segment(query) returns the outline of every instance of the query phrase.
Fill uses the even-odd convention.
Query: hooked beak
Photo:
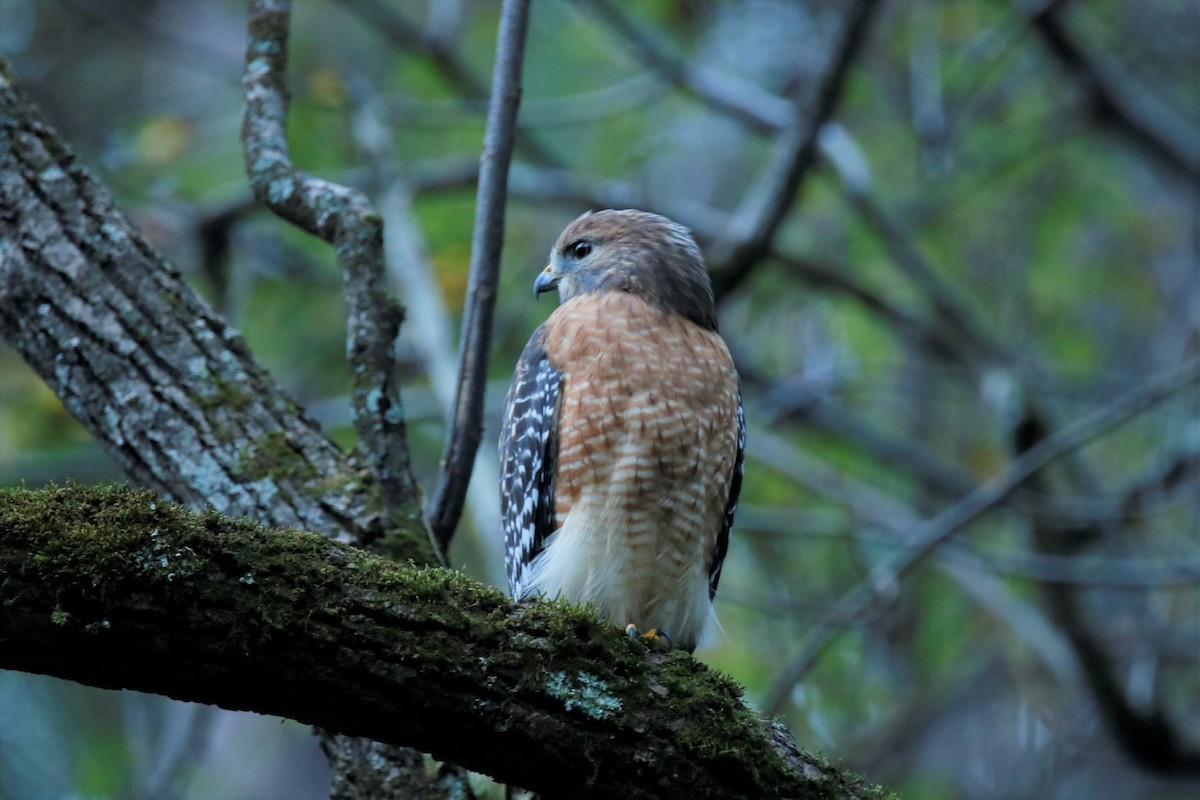
[[[536,277],[533,288],[535,299],[542,293],[553,290],[557,288],[560,276],[553,271],[553,265],[549,265]]]

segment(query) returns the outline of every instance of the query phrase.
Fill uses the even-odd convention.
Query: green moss
[[[214,376],[206,376],[205,391],[203,395],[194,395],[193,399],[199,408],[206,412],[215,410],[240,411],[245,409],[257,400],[256,395],[247,388],[245,384]]]
[[[307,481],[319,477],[312,465],[300,457],[295,447],[283,431],[274,431],[243,446],[237,466],[237,474],[249,481],[255,481],[267,478],[290,481]]]
[[[388,558],[401,563],[423,564],[436,563],[437,559],[435,551],[427,533],[418,521],[413,521],[410,525],[401,527],[394,525],[385,531],[381,541],[381,550]]]
[[[313,534],[269,529],[212,512],[196,514],[147,492],[117,487],[86,488],[75,485],[31,491],[0,489],[0,554],[14,563],[29,563],[27,552],[37,553],[31,566],[50,596],[47,609],[56,624],[97,632],[128,622],[129,607],[154,608],[185,627],[194,624],[219,625],[230,653],[290,652],[302,643],[306,657],[333,670],[368,669],[399,684],[421,671],[443,673],[502,697],[523,695],[544,703],[549,698],[609,729],[652,733],[687,752],[726,765],[729,773],[765,784],[791,780],[787,765],[768,745],[763,727],[740,702],[741,687],[683,653],[629,640],[618,627],[598,618],[594,610],[557,601],[514,604],[501,593],[449,570],[395,563]],[[830,780],[827,797],[845,795],[834,782],[855,780],[821,765],[808,776],[814,784]],[[388,654],[377,661],[369,648],[345,646],[346,629],[363,641],[384,643]],[[680,720],[704,720],[704,725],[680,725]]]

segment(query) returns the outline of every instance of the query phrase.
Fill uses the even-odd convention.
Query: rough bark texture
[[[692,798],[723,797],[859,798],[884,795],[779,742],[779,731],[760,722],[741,704],[739,688],[679,651],[649,650],[585,610],[552,603],[515,605],[495,589],[482,587],[446,569],[406,567],[311,533],[270,530],[210,513],[196,514],[145,491],[72,488],[0,492],[0,640],[0,667],[50,674],[98,686],[156,692],[172,697],[285,716],[335,732],[420,748],[438,757],[556,797]]]
[[[112,198],[21,96],[0,61],[0,334],[42,377],[68,408],[138,482],[194,507],[209,505],[233,516],[248,516],[268,524],[312,530],[344,541],[369,542],[387,534],[396,554],[422,562],[434,559],[424,530],[400,531],[391,526],[376,482],[367,470],[339,450],[251,357],[243,341],[141,237],[114,205]]]

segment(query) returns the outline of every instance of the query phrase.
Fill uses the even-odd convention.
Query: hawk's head
[[[549,263],[534,282],[535,295],[557,288],[562,302],[587,293],[613,291],[631,293],[664,310],[682,315],[708,330],[716,330],[716,315],[710,280],[699,249],[688,229],[662,216],[637,210],[604,210],[582,214],[560,234],[551,253]]]

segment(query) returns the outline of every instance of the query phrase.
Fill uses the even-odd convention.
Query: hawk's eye
[[[574,242],[567,247],[567,253],[574,258],[578,260],[585,258],[591,253],[593,248],[591,243],[585,240],[579,240]]]

